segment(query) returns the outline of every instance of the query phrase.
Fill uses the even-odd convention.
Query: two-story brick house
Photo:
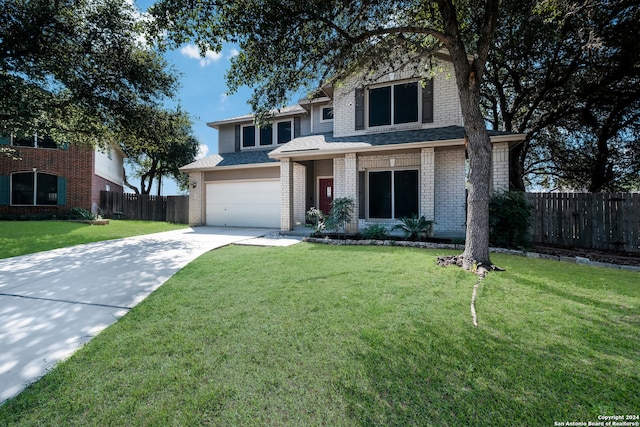
[[[219,132],[219,153],[181,168],[190,175],[190,221],[193,225],[262,226],[290,230],[305,220],[305,211],[314,206],[326,212],[335,197],[351,197],[356,203],[356,217],[347,227],[349,231],[355,231],[373,223],[396,224],[401,217],[422,216],[435,221],[435,235],[464,236],[466,216],[466,180],[467,166],[463,122],[452,65],[444,60],[432,80],[421,80],[408,69],[386,74],[372,82],[364,83],[362,76],[354,76],[336,87],[327,86],[313,100],[306,100],[278,112],[269,127],[257,128],[251,115],[208,123]],[[490,132],[493,149],[492,177],[494,189],[508,188],[509,149],[523,140],[525,135]]]
[[[10,137],[0,137],[0,145],[11,146],[18,150],[21,159],[17,160],[4,156],[0,156],[0,218],[6,218],[64,216],[75,206],[90,210],[100,207],[100,190],[122,192],[124,176],[123,162],[124,154],[115,148],[102,150],[78,146],[59,146],[50,138],[37,137],[19,139]]]

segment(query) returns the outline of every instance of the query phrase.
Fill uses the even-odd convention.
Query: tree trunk
[[[469,168],[467,204],[467,215],[466,236],[463,267],[470,270],[474,265],[483,264],[488,268],[491,264],[489,254],[489,203],[491,192],[491,180],[492,146],[477,101],[474,101],[473,91],[469,88],[466,95],[461,93],[462,109],[465,125],[465,130],[468,142]]]

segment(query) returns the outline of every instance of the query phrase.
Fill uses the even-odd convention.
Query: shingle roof
[[[296,138],[289,142],[274,149],[247,150],[239,152],[216,154],[194,162],[181,168],[181,171],[202,170],[225,166],[238,166],[264,163],[277,162],[279,160],[269,157],[269,153],[280,158],[288,153],[330,150],[352,150],[365,149],[371,147],[435,141],[448,141],[463,140],[465,135],[464,128],[460,126],[449,126],[445,127],[397,131],[342,137],[334,137],[332,133],[317,134]],[[521,135],[507,132],[489,131],[489,136],[506,136],[511,135],[515,137]]]
[[[271,152],[274,154],[280,154],[303,151],[354,149],[378,146],[402,144],[433,141],[460,140],[464,139],[465,132],[463,127],[459,126],[450,126],[444,127],[375,133],[354,136],[338,137],[334,137],[332,133],[316,134],[297,138]],[[508,135],[512,133],[505,132],[489,131],[489,136]]]
[[[229,166],[237,166],[253,164],[268,163],[276,163],[279,161],[268,157],[268,153],[272,150],[268,149],[269,150],[248,150],[239,152],[216,154],[204,158],[182,167],[180,170],[184,171],[188,171],[208,169],[216,167]]]
[[[274,116],[276,118],[294,115],[299,114],[305,114],[308,112],[302,106],[298,105],[293,105],[284,107],[278,110],[272,110],[271,112]],[[239,123],[249,121],[253,121],[254,117],[254,113],[220,120],[207,123],[209,127],[217,128],[219,126],[224,124]]]

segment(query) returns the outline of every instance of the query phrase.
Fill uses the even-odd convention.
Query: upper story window
[[[293,120],[286,120],[284,121],[279,121],[260,128],[254,125],[243,126],[241,134],[242,138],[241,144],[242,148],[253,148],[258,146],[265,147],[288,142],[292,139]]]
[[[355,94],[355,130],[362,130],[366,127],[370,128],[413,123],[433,123],[433,80],[428,80],[424,86],[418,81],[389,84],[371,87],[366,92],[366,99],[364,89],[356,89]],[[365,105],[367,114],[365,115]]]
[[[40,136],[36,135],[32,137],[19,138],[14,136],[8,138],[4,138],[11,141],[11,145],[15,146],[24,147],[46,148],[50,149],[54,149],[58,148],[57,144],[51,137],[47,136]]]
[[[322,107],[321,114],[321,122],[325,122],[334,120],[333,119],[333,107]]]

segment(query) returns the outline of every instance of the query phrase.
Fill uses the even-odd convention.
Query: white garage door
[[[234,226],[280,228],[280,180],[270,180],[268,181],[245,181],[208,183],[206,190],[206,224],[212,226]]]

